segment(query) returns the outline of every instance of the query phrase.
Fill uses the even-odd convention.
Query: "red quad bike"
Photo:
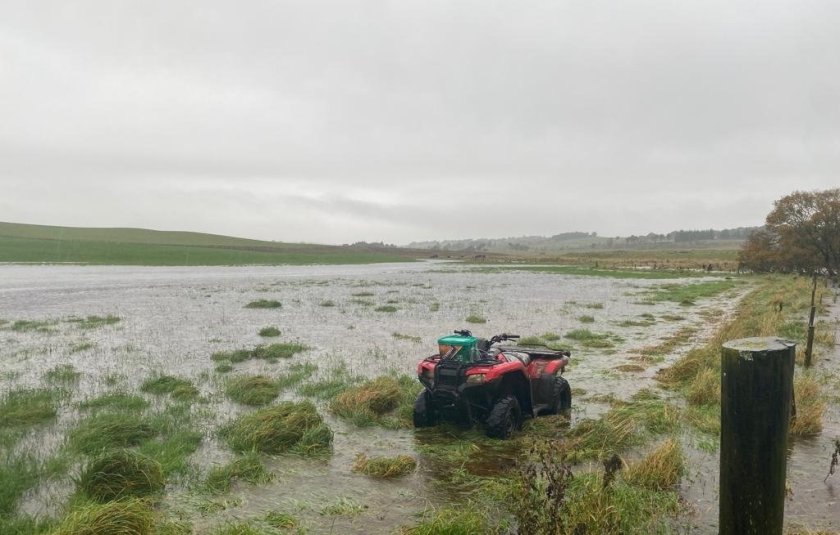
[[[483,423],[489,437],[504,439],[521,426],[524,416],[536,416],[556,413],[571,409],[571,392],[569,384],[562,376],[570,356],[569,351],[527,346],[500,345],[501,342],[517,339],[518,335],[502,334],[494,336],[488,340],[475,337],[466,329],[438,339],[439,353],[425,359],[418,364],[418,378],[425,387],[415,402],[413,414],[414,427],[426,427],[435,425],[443,419],[462,424]]]

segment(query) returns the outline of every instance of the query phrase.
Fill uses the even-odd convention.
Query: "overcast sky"
[[[796,189],[823,189],[840,185],[840,1],[821,1],[489,1],[224,1],[4,0],[0,5],[0,221],[79,226],[122,226],[201,231],[274,240],[342,243],[360,240],[406,243],[415,240],[554,234],[569,231],[596,231],[603,236],[698,228],[761,225],[774,200]]]

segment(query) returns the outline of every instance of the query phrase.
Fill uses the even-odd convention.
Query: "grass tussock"
[[[85,400],[79,403],[79,408],[83,410],[100,411],[119,411],[138,412],[148,408],[149,402],[142,397],[122,392],[114,392]]]
[[[415,526],[403,528],[400,532],[401,535],[472,535],[480,533],[494,533],[489,520],[481,513],[468,507],[450,507],[436,510],[430,518],[421,522]]]
[[[592,348],[610,348],[614,346],[616,342],[622,341],[621,337],[611,333],[598,333],[585,329],[576,329],[566,333],[565,337],[578,342],[585,347]]]
[[[137,414],[125,413],[103,413],[92,415],[81,421],[79,425],[68,433],[68,443],[73,450],[87,454],[97,454],[105,450],[113,448],[125,448],[139,445],[143,441],[156,436],[157,432],[149,420]]]
[[[368,457],[363,454],[358,454],[354,462],[352,470],[374,478],[392,478],[401,477],[412,473],[416,470],[417,464],[416,460],[412,457],[408,455],[401,455],[394,457]]]
[[[226,393],[232,400],[245,405],[255,406],[266,405],[275,399],[279,394],[280,388],[274,380],[268,377],[261,375],[254,376],[242,376],[231,379],[226,386]]]
[[[52,384],[71,384],[76,382],[81,378],[81,373],[77,371],[73,365],[69,364],[61,364],[63,365],[58,365],[44,373],[43,377],[46,382]]]
[[[110,314],[106,316],[99,316],[93,315],[82,318],[73,317],[67,320],[68,322],[77,324],[81,329],[94,329],[115,324],[120,322],[122,318]]]
[[[12,323],[11,328],[12,331],[21,332],[40,332],[44,333],[53,332],[55,326],[57,322],[53,320],[17,320]]]
[[[32,456],[24,454],[6,454],[0,458],[0,519],[12,516],[16,511],[19,499],[30,489],[38,483],[40,476],[37,462]]]
[[[282,307],[282,303],[276,300],[262,299],[250,302],[243,308],[254,309],[276,309]]]
[[[696,405],[715,405],[720,403],[721,395],[721,377],[711,369],[703,369],[688,384],[686,390],[686,397],[689,404]]]
[[[290,365],[287,371],[276,378],[275,383],[280,389],[284,389],[289,388],[298,384],[312,376],[317,371],[318,366],[312,363],[295,363]]]
[[[661,444],[644,458],[630,465],[624,470],[623,479],[630,484],[653,490],[664,490],[674,488],[678,482],[684,470],[684,458],[678,441],[673,438],[669,438]]]
[[[164,486],[164,478],[161,466],[158,462],[130,450],[117,450],[104,453],[94,459],[85,467],[80,476],[77,484],[79,491],[92,500],[98,502],[105,502],[123,499],[129,497],[144,497],[162,493]]]
[[[484,317],[480,315],[476,314],[471,314],[465,318],[466,323],[477,324],[483,324],[487,323],[487,319]]]
[[[48,422],[56,418],[57,410],[57,402],[55,392],[45,389],[21,389],[8,392],[0,401],[0,429],[21,428]]]
[[[268,326],[270,327],[265,327],[259,330],[258,334],[262,337],[278,337],[281,335],[281,331],[277,328],[272,326]]]
[[[335,414],[350,421],[359,426],[379,425],[390,428],[408,428],[412,426],[412,412],[413,404],[420,387],[415,380],[407,376],[396,378],[389,376],[382,376],[356,386],[351,386],[335,397],[330,404],[330,410]]]
[[[227,464],[215,467],[210,470],[204,483],[204,488],[211,493],[224,493],[229,491],[234,482],[243,481],[252,484],[264,484],[273,480],[274,475],[267,471],[258,454],[249,452]]]
[[[102,503],[83,503],[75,506],[50,535],[86,535],[109,534],[134,535],[153,535],[155,531],[155,515],[150,504],[145,499],[129,499]]]
[[[820,385],[816,378],[810,373],[800,373],[794,379],[794,394],[796,402],[796,417],[792,419],[789,431],[790,436],[797,437],[817,436],[822,430],[822,421],[826,406],[825,396],[822,394]]]
[[[298,343],[275,343],[266,345],[259,345],[251,349],[244,349],[216,352],[212,354],[211,360],[219,362],[237,363],[252,359],[260,359],[275,362],[279,359],[283,359],[290,358],[296,354],[310,349],[306,346]]]
[[[581,323],[594,323],[595,319],[594,316],[590,315],[582,315],[577,318],[577,320]]]
[[[393,313],[397,312],[398,308],[396,306],[390,305],[383,305],[375,308],[374,311],[379,312],[389,313]]]
[[[221,434],[233,450],[240,452],[258,451],[270,454],[283,453],[314,454],[324,453],[331,447],[333,435],[329,427],[325,424],[313,405],[309,402],[284,402],[243,415],[221,430]]]
[[[165,375],[159,375],[145,380],[141,385],[140,390],[149,393],[157,395],[170,395],[173,399],[181,401],[190,401],[196,399],[199,394],[199,390],[194,386],[192,382],[186,379]]]

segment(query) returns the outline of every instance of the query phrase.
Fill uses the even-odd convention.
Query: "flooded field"
[[[430,262],[350,266],[165,268],[0,265],[0,396],[25,388],[59,388],[62,394],[55,422],[28,429],[7,449],[34,454],[40,462],[58,465],[15,502],[18,513],[45,518],[61,516],[82,466],[78,457],[61,453],[72,446],[76,427],[91,414],[85,404],[112,393],[137,395],[149,404],[147,411],[186,421],[198,432],[185,466],[173,466],[161,507],[170,519],[191,524],[196,533],[208,533],[229,522],[265,518],[272,511],[293,516],[295,526],[311,533],[388,533],[416,522],[423,513],[446,503],[452,496],[437,483],[435,460],[426,456],[430,445],[447,440],[447,432],[356,425],[332,414],[324,397],[305,386],[323,384],[341,375],[357,381],[382,375],[414,377],[417,361],[434,352],[437,337],[466,327],[485,337],[504,332],[537,337],[573,351],[567,376],[574,392],[571,427],[584,418],[598,416],[609,408],[608,400],[626,400],[645,387],[655,386],[652,376],[717,327],[748,289],[748,282],[708,278],[657,280],[582,277],[525,271],[476,271],[469,267]],[[311,400],[334,435],[331,453],[317,456],[261,455],[268,476],[254,485],[239,479],[225,492],[199,492],[210,471],[238,458],[219,433],[229,421],[254,409],[225,394],[231,378],[250,374],[280,379],[296,372],[299,378],[280,390],[278,400]],[[839,505],[824,502],[831,492],[812,474],[827,471],[826,439],[796,442],[790,468],[797,491],[808,497],[790,508],[796,520],[820,519],[820,525],[837,526]],[[708,471],[716,472],[717,452],[692,434],[686,438],[689,460],[682,491],[695,510],[685,522],[702,532],[714,531],[717,493]],[[382,481],[352,471],[358,453],[370,456],[407,454],[417,460],[418,468],[407,476]],[[186,403],[153,392],[148,380],[168,375],[183,379],[198,390]],[[303,346],[289,358],[218,358],[224,354],[273,343]],[[724,284],[711,297],[662,295],[662,285]],[[838,427],[834,409],[827,415],[829,431]],[[645,350],[671,341],[667,353]]]

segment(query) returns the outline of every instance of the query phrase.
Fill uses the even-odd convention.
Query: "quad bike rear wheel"
[[[521,412],[519,404],[515,396],[509,395],[500,399],[494,404],[486,421],[486,433],[488,437],[494,438],[505,439],[509,437],[513,432],[521,427]]]
[[[435,426],[436,420],[432,407],[431,398],[429,391],[425,389],[420,392],[414,403],[413,418],[414,428]]]

